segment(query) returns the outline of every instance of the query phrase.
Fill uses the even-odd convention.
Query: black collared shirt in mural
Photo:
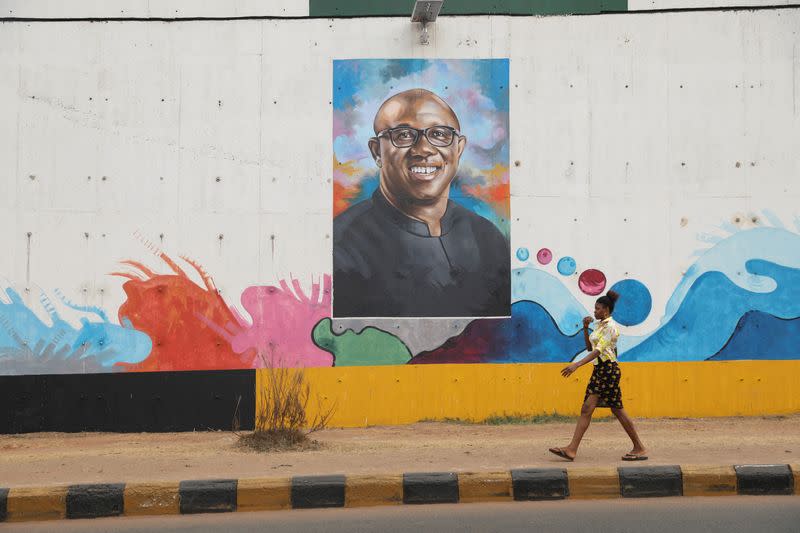
[[[333,252],[334,259],[333,298],[333,317],[469,317],[510,315],[510,255],[508,242],[493,223],[450,200],[441,222],[441,237],[431,237],[426,223],[408,217],[388,203],[380,191],[376,190],[371,199],[356,204],[335,218]]]

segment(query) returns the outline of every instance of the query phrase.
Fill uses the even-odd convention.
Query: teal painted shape
[[[403,342],[393,335],[382,330],[370,326],[366,327],[359,333],[349,329],[338,335],[332,329],[332,322],[330,318],[323,318],[313,329],[312,336],[314,343],[321,349],[331,353],[334,357],[334,366],[373,366],[406,364],[411,358],[410,351]]]

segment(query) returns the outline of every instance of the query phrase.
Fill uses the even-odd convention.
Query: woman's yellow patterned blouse
[[[595,328],[589,338],[592,345],[593,349],[599,351],[599,355],[593,362],[596,366],[599,361],[605,362],[608,361],[617,362],[617,340],[620,334],[619,328],[618,324],[610,317],[596,322]]]

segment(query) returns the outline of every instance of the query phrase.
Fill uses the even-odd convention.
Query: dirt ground
[[[322,447],[314,451],[263,453],[242,450],[237,445],[238,436],[228,432],[169,433],[165,434],[51,433],[0,435],[0,486],[8,487],[52,484],[151,481],[177,481],[190,479],[280,477],[302,474],[335,474],[398,473],[416,471],[501,471],[513,468],[562,466],[567,463],[547,452],[547,447],[566,445],[573,430],[573,423],[492,426],[443,423],[419,423],[407,426],[324,430],[313,435]],[[645,419],[637,421],[637,427],[651,455],[647,464],[720,465],[771,463],[800,463],[800,415],[785,417],[694,419]],[[620,425],[613,420],[591,424],[574,466],[621,466],[620,456],[631,448]]]

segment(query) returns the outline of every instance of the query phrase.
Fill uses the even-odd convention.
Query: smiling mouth
[[[429,181],[436,177],[442,168],[442,165],[422,164],[409,166],[410,175],[415,179],[425,181]]]

